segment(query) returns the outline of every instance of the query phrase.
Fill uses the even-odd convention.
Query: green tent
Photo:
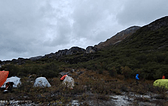
[[[155,80],[153,84],[155,86],[162,87],[166,87],[164,88],[168,89],[168,79],[157,79],[159,80]]]

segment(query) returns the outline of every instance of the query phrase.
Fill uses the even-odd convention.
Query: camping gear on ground
[[[21,86],[21,81],[20,80],[21,78],[14,76],[13,77],[7,78],[7,79],[2,87],[6,88],[4,87],[6,87],[6,83],[11,82],[15,83],[13,85],[13,87],[17,88],[15,87],[18,87],[20,84]]]
[[[9,71],[0,71],[0,87],[3,85],[7,78],[9,74]]]
[[[159,80],[155,80],[153,84],[155,86],[162,87],[166,87],[164,88],[168,89],[168,79],[157,79]]]
[[[3,90],[4,93],[11,92],[12,92],[13,86],[14,83],[12,82],[7,82],[6,85],[6,87],[4,91]]]
[[[36,78],[34,85],[34,87],[51,87],[50,83],[48,81],[45,77],[40,77]]]
[[[74,79],[71,77],[67,75],[65,75],[63,76],[59,79],[64,81],[62,83],[65,85],[67,85],[65,86],[71,89],[73,89],[74,85]]]

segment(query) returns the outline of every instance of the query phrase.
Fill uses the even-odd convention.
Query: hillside
[[[168,46],[167,48],[168,42],[168,18],[167,16],[153,22],[148,25],[146,25],[141,28],[118,44],[104,49],[103,51],[103,55],[108,54],[107,58],[111,58],[106,60],[111,60],[111,66],[112,66],[116,67],[116,63],[120,68],[120,71],[126,74],[125,75],[125,76],[130,77],[134,75],[136,73],[140,73],[143,78],[151,79],[155,79],[160,78],[163,74],[167,76],[168,78],[168,69],[167,65],[168,61],[168,56],[165,54],[168,54]]]
[[[168,42],[168,17],[166,16],[140,28],[135,26],[127,29],[117,34],[103,43],[101,43],[97,46],[93,47],[88,47],[95,51],[86,53],[86,50],[78,47],[73,47],[69,49],[61,50],[57,52],[45,55],[46,56],[40,56],[28,59],[24,59],[20,58],[16,60],[8,61],[1,62],[2,65],[1,70],[10,70],[10,76],[14,75],[23,76],[30,74],[35,74],[39,76],[44,76],[52,78],[58,76],[59,72],[66,71],[73,69],[78,69],[82,68],[94,71],[103,74],[104,71],[108,71],[110,76],[114,77],[118,75],[124,75],[125,78],[134,78],[135,73],[140,73],[141,79],[155,79],[160,78],[163,74],[168,77],[168,54],[167,48]],[[96,47],[100,46],[101,49],[97,50]],[[99,45],[104,44],[101,46]]]
[[[110,46],[117,44],[123,40],[127,37],[131,35],[137,31],[140,27],[138,26],[134,26],[130,27],[118,33],[109,39],[108,39],[104,42],[98,43],[100,44],[93,46],[96,48],[101,49],[105,47]]]
[[[155,49],[160,49],[164,50],[167,49],[168,43],[168,17],[166,17],[168,16],[164,17],[153,22],[148,25],[144,26],[141,28],[135,33],[120,44],[122,46],[128,47],[131,48],[144,48],[148,49],[149,48],[157,50]]]

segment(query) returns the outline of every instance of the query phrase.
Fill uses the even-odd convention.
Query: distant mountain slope
[[[93,46],[96,48],[101,49],[108,46],[116,44],[122,41],[122,40],[136,32],[140,27],[138,26],[134,26],[130,27],[118,33],[109,39],[108,39],[104,42],[98,43],[100,44]]]
[[[168,16],[167,16],[165,17],[164,17],[153,22],[149,24],[144,26],[138,30],[130,36],[124,40],[118,45],[120,46],[130,48],[135,48],[152,49],[159,49],[163,48],[168,47]]]

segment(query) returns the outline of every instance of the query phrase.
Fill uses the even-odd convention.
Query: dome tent
[[[164,88],[168,89],[168,79],[158,79],[154,81],[153,85],[155,86],[162,87],[166,87]]]
[[[17,88],[15,87],[18,87],[18,85],[21,85],[21,81],[20,80],[21,78],[15,76],[13,77],[7,78],[7,79],[2,87],[6,87],[6,83],[11,82],[15,83],[13,85],[13,87]]]
[[[36,78],[34,85],[34,87],[51,87],[50,83],[48,81],[45,77],[40,77]]]

